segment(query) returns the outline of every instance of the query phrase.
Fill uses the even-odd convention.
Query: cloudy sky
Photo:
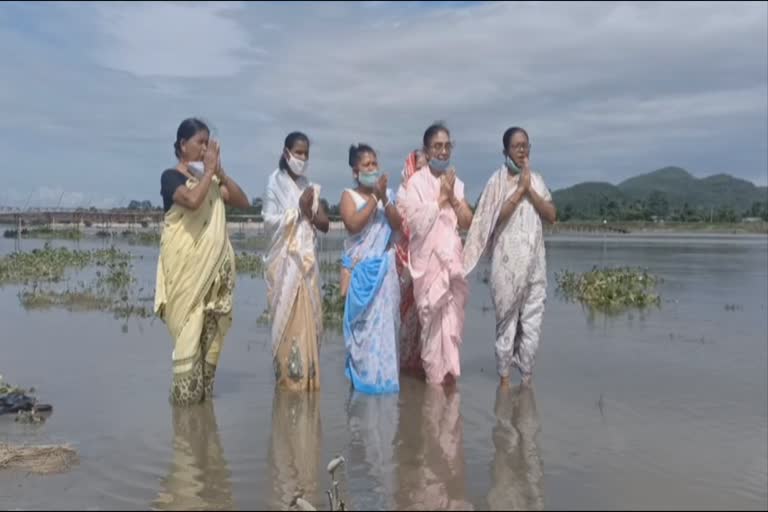
[[[424,129],[435,119],[447,120],[457,145],[453,159],[473,198],[501,160],[501,134],[510,125],[526,126],[533,142],[532,161],[553,190],[588,180],[617,181],[667,165],[682,166],[698,177],[725,172],[765,185],[768,180],[768,4],[764,2],[630,3],[485,2],[231,3],[1,3],[0,8],[0,146],[4,183],[0,190],[0,205],[112,206],[126,204],[131,198],[158,201],[160,171],[176,163],[171,149],[179,121],[194,114],[210,121],[221,140],[224,165],[251,197],[262,195],[266,176],[275,168],[285,134],[296,129],[307,132],[313,141],[310,172],[332,203],[351,179],[346,160],[348,144],[364,140],[379,150],[382,168],[397,180],[406,152],[419,145]]]

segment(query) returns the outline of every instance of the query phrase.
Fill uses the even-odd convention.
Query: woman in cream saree
[[[319,186],[310,184],[304,175],[307,169],[309,150],[309,141],[305,134],[295,132],[288,135],[278,169],[271,174],[268,181],[263,212],[265,226],[272,237],[265,272],[271,327],[273,366],[278,387],[298,391],[319,391],[319,352],[322,329],[322,304],[319,289],[319,270],[316,255],[316,228],[327,232],[329,224],[326,213],[319,203]]]
[[[219,144],[214,141],[208,143],[208,129],[202,122],[186,120],[178,129],[176,151],[180,161],[178,168],[165,171],[161,181],[166,211],[157,269],[154,313],[165,322],[174,341],[171,400],[174,404],[185,405],[202,402],[212,396],[214,379],[224,338],[232,323],[232,297],[234,286],[235,260],[226,225],[225,201],[240,207],[248,204],[247,198],[237,184],[224,174],[219,158]],[[190,169],[204,167],[202,176]]]

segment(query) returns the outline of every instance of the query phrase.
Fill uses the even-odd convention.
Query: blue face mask
[[[380,176],[379,169],[371,173],[358,173],[358,181],[361,185],[366,187],[373,188],[376,184]]]
[[[506,156],[506,158],[505,163],[507,167],[512,173],[513,174],[520,174],[522,170],[517,166],[513,160],[513,159],[508,156]]]
[[[445,172],[449,168],[450,164],[450,160],[442,160],[434,158],[429,160],[429,167],[434,170],[440,172]]]

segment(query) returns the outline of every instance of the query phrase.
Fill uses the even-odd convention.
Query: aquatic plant
[[[258,278],[263,277],[265,266],[263,258],[260,254],[255,254],[242,251],[238,254],[236,254],[236,261],[235,263],[237,274],[248,274],[253,278]]]
[[[332,282],[327,282],[322,285],[322,303],[323,319],[324,325],[339,328],[342,324],[345,302],[345,297],[342,297],[339,284]]]
[[[0,257],[0,286],[10,284],[27,284],[31,282],[43,282],[50,281],[54,282],[62,280],[67,269],[82,269],[90,265],[103,266],[130,261],[131,254],[114,248],[85,251],[81,250],[73,250],[63,247],[53,248],[47,242],[42,249],[35,249],[31,251],[17,252]]]
[[[570,300],[576,300],[596,310],[612,313],[617,313],[630,308],[646,308],[652,306],[659,306],[661,302],[660,296],[652,292],[660,279],[650,274],[645,270],[626,267],[599,269],[595,267],[590,271],[580,274],[565,270],[555,274],[559,292]]]
[[[20,235],[24,238],[37,238],[52,239],[77,240],[81,239],[83,235],[79,229],[72,228],[62,229],[56,229],[46,226],[31,228],[22,228]],[[15,229],[8,229],[3,232],[4,238],[17,238],[19,235],[19,231]]]
[[[341,269],[341,261],[342,260],[338,259],[334,261],[321,260],[319,264],[319,270],[321,274],[338,274]]]

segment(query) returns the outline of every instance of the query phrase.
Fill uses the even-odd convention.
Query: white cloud
[[[14,162],[9,186],[32,191],[43,183],[71,191],[70,180],[87,183],[82,192],[158,201],[160,171],[173,163],[170,149],[179,120],[194,114],[211,120],[222,139],[225,164],[253,196],[262,194],[265,176],[274,168],[286,133],[299,128],[312,137],[312,174],[333,202],[350,180],[345,154],[350,143],[366,140],[379,150],[384,169],[397,174],[407,151],[419,144],[424,128],[435,119],[447,120],[458,143],[454,159],[473,196],[500,162],[500,134],[513,123],[527,127],[533,139],[535,162],[554,189],[588,179],[615,181],[665,165],[680,165],[699,175],[723,168],[765,185],[768,177],[768,3],[636,3],[498,2],[458,7],[431,6],[416,2],[361,6],[354,3],[314,3],[210,3],[84,4],[76,8],[31,6],[33,31],[24,32],[0,6],[0,46],[14,49],[0,63],[4,79],[0,85],[0,152]]]
[[[97,56],[104,66],[142,76],[159,76],[183,78],[218,77],[235,75],[249,64],[254,55],[259,55],[264,51],[250,45],[247,32],[232,16],[245,8],[244,2],[219,2],[190,4],[165,2],[130,2],[116,5],[112,3],[98,4],[99,25],[103,33],[105,45],[95,51]]]

